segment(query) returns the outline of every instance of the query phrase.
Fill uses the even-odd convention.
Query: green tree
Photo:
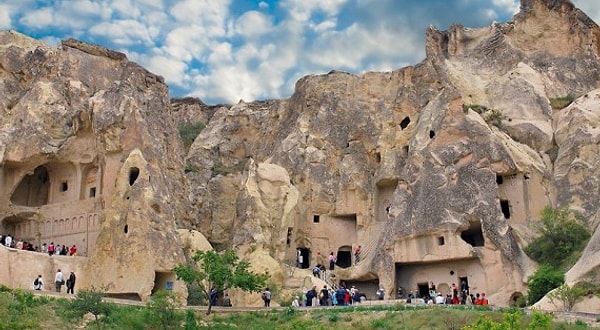
[[[586,290],[582,288],[578,287],[571,287],[566,283],[555,289],[555,290],[548,294],[548,297],[552,303],[556,305],[554,301],[558,301],[562,303],[563,310],[567,311],[571,311],[575,304],[582,299],[586,292]]]
[[[536,302],[549,292],[563,284],[564,280],[564,273],[561,271],[556,269],[549,265],[543,265],[529,278],[528,283],[529,290],[528,293],[528,301],[530,305]]]
[[[192,258],[194,264],[179,264],[174,270],[178,279],[182,280],[188,284],[196,284],[206,297],[210,297],[210,290],[214,287],[219,294],[228,289],[233,288],[237,288],[247,292],[260,292],[265,286],[265,284],[269,277],[267,274],[258,274],[249,270],[250,265],[247,261],[240,261],[234,250],[229,250],[219,253],[213,250],[207,251],[196,251]],[[212,305],[209,300],[207,315],[211,313]]]
[[[94,316],[96,325],[99,330],[101,327],[98,316],[103,315],[108,315],[111,311],[111,305],[103,301],[104,290],[92,287],[88,290],[79,290],[74,299],[69,304],[69,310],[78,317],[83,317],[85,314],[90,313]]]
[[[542,225],[539,229],[539,236],[523,250],[538,263],[551,265],[557,268],[568,266],[564,264],[572,254],[582,251],[587,241],[590,237],[590,231],[566,208],[556,209],[549,207],[545,207],[542,212],[541,217],[541,221]]]

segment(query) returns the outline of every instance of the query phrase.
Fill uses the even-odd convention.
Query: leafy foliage
[[[179,126],[179,132],[184,144],[185,149],[188,150],[195,139],[199,134],[206,126],[203,122],[195,122],[193,123],[185,123]]]
[[[548,295],[548,297],[553,304],[556,305],[556,302],[561,302],[563,310],[567,311],[571,311],[575,304],[582,299],[586,292],[586,290],[580,287],[575,286],[571,287],[565,283],[557,288]]]
[[[265,284],[269,277],[267,274],[257,274],[249,270],[250,264],[245,261],[240,261],[234,250],[229,250],[219,253],[213,250],[207,251],[196,251],[192,258],[195,264],[179,264],[174,270],[177,278],[189,284],[195,283],[207,298],[212,287],[216,288],[217,292],[220,293],[231,288],[237,288],[247,292],[260,292],[265,286]],[[210,314],[212,307],[210,303],[206,314]]]
[[[536,273],[529,278],[528,283],[529,288],[528,295],[529,305],[533,304],[539,300],[545,295],[552,290],[558,287],[563,284],[564,280],[564,273],[556,269],[549,265],[542,265],[536,272]]]
[[[569,258],[572,254],[580,252],[584,247],[591,235],[588,229],[572,216],[567,208],[556,209],[549,207],[545,207],[542,212],[541,217],[542,226],[539,230],[540,236],[527,246],[524,250],[532,259],[542,264],[548,264],[557,267],[566,267],[571,266],[562,264],[566,260],[570,260]]]
[[[177,304],[175,295],[172,291],[164,290],[160,290],[152,295],[152,299],[147,305],[147,318],[151,323],[159,325],[158,329],[172,329],[179,328],[180,323],[183,319],[183,315],[176,311]]]
[[[80,318],[84,316],[85,314],[90,313],[94,316],[96,324],[99,330],[101,327],[99,320],[99,315],[108,315],[111,313],[112,307],[109,303],[103,301],[103,298],[105,290],[92,287],[88,290],[79,290],[73,300],[69,302],[68,309],[74,316]]]

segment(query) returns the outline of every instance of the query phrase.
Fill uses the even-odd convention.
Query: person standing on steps
[[[334,255],[334,252],[331,252],[329,256],[329,270],[334,270],[335,266],[336,258]]]
[[[359,246],[355,249],[354,254],[355,260],[355,264],[359,264],[358,263],[360,260],[362,249],[361,245],[357,245]]]

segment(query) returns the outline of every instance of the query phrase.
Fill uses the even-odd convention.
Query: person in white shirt
[[[5,239],[5,246],[7,247],[11,247],[12,242],[12,238],[11,235],[7,235],[7,237]]]
[[[65,283],[64,276],[60,269],[59,268],[55,276],[55,284],[56,292],[61,292],[61,288]]]
[[[438,293],[436,297],[435,298],[435,304],[445,304],[445,299],[442,295],[441,293]]]
[[[41,273],[34,281],[34,290],[42,291],[44,285]]]

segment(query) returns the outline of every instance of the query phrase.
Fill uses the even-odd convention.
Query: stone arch
[[[524,306],[519,306],[520,304],[524,304],[523,297],[525,296],[520,292],[515,292],[510,296],[509,300],[508,305],[512,307],[526,307]]]
[[[48,170],[49,169],[42,165],[34,169],[33,173],[25,175],[13,192],[10,199],[12,203],[16,205],[36,207],[48,204],[49,200],[50,180],[50,174]]]
[[[84,221],[85,221],[84,216],[80,216],[79,218],[78,225],[77,229],[79,230],[83,229],[83,225]]]
[[[98,166],[94,165],[90,165],[83,168],[81,187],[80,200],[91,198],[94,198],[100,194],[101,170]]]
[[[52,234],[52,222],[49,220],[46,221],[46,222],[44,235],[49,236]]]
[[[99,226],[98,215],[99,214],[94,214],[93,217],[93,228],[97,228]]]

